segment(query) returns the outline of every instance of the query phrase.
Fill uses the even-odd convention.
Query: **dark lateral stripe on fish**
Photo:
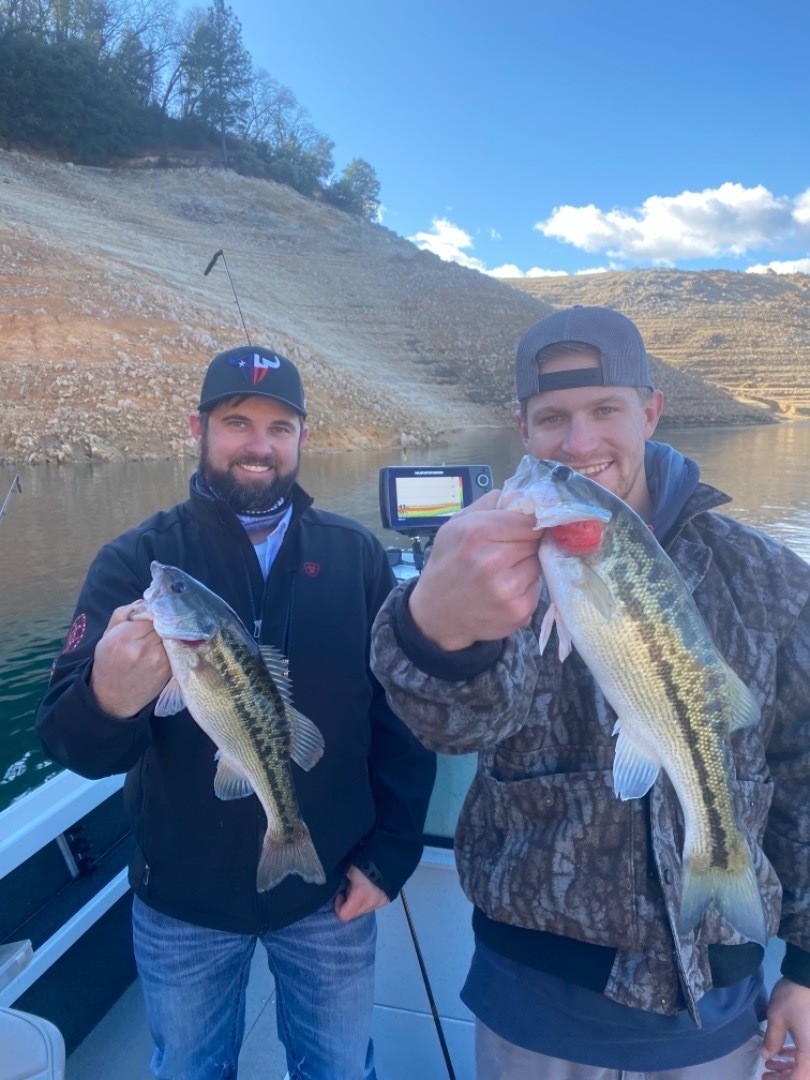
[[[690,703],[687,697],[681,693],[681,685],[687,681],[678,678],[678,657],[684,655],[683,643],[676,640],[677,647],[668,650],[666,646],[669,635],[665,632],[658,635],[652,635],[643,640],[649,663],[657,673],[673,706],[679,734],[684,744],[689,750],[692,763],[695,769],[703,798],[708,822],[712,865],[732,870],[732,857],[737,848],[736,837],[727,829],[728,816],[722,811],[731,809],[721,805],[707,764],[710,759],[709,754],[700,752],[701,733],[690,724],[688,718]],[[641,625],[649,624],[650,614],[644,601],[653,600],[654,615],[660,614],[660,598],[650,593],[639,595],[639,603],[633,603],[633,591],[628,589],[626,605],[629,615]],[[640,559],[632,559],[636,567],[628,567],[629,572],[641,573]],[[659,617],[656,621],[666,631]]]
[[[264,680],[264,688],[276,713],[278,732],[276,739],[268,737],[267,721],[257,714],[253,706],[254,699],[245,682],[245,672],[257,663],[256,658],[240,641],[232,639],[220,643],[218,659],[225,671],[235,670],[236,677],[227,681],[236,687],[241,681],[245,686],[244,692],[233,694],[233,704],[253,750],[265,766],[264,772],[284,836],[288,839],[297,833],[298,827],[296,820],[289,816],[289,811],[297,809],[291,781],[284,767],[274,766],[279,754],[287,751],[278,745],[289,735],[285,705],[271,678]]]

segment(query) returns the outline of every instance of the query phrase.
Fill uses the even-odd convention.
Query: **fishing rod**
[[[431,1012],[439,1040],[449,1080],[456,1080],[455,1074],[440,1019],[431,988],[426,968],[405,894],[402,888],[400,895],[408,926],[412,940]]]
[[[245,322],[241,307],[227,263],[223,250],[219,249],[213,256],[204,271],[204,277],[208,275],[214,267],[218,259],[221,258],[226,272],[239,314],[243,329],[249,346],[253,345],[252,344]]]
[[[15,489],[20,493],[22,493],[22,489],[18,473],[13,479],[0,509],[0,520],[3,516],[12,494]]]

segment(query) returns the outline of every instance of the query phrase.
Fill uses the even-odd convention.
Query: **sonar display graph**
[[[423,477],[399,477],[396,482],[397,520],[402,523],[416,519],[448,516],[463,508],[463,484],[460,476],[425,476]]]

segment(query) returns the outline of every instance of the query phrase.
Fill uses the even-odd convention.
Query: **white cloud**
[[[484,272],[491,276],[498,278],[520,278],[526,276],[522,270],[514,264],[504,264],[500,266]],[[560,273],[564,273],[562,270]]]
[[[491,276],[498,278],[532,278],[558,276],[569,276],[568,271],[545,269],[538,267],[534,267],[527,271],[523,271],[514,264],[506,264],[484,272]]]
[[[545,270],[541,267],[533,267],[529,270],[527,270],[525,274],[521,274],[522,278],[526,275],[526,278],[567,278],[568,274],[568,270]]]
[[[806,226],[810,225],[810,187],[796,198],[794,208],[794,219],[801,225]]]
[[[753,249],[772,248],[787,240],[810,235],[810,188],[794,199],[784,196],[776,197],[762,185],[746,188],[737,183],[726,182],[718,187],[697,192],[685,191],[676,196],[650,196],[640,207],[630,211],[619,209],[604,211],[592,204],[578,207],[569,205],[557,206],[548,218],[535,224],[534,228],[544,235],[592,252],[602,251],[612,258],[635,261],[644,260],[663,265],[672,265],[678,259],[739,255]]]
[[[446,218],[433,218],[430,231],[419,232],[407,238],[420,249],[429,251],[446,261],[452,261],[496,278],[513,278],[551,276],[567,276],[567,271],[561,270],[542,269],[537,266],[525,272],[514,264],[505,264],[489,270],[481,260],[469,253],[474,247],[472,236],[463,229]],[[492,237],[498,237],[497,232],[493,229],[488,231]]]
[[[810,257],[795,260],[775,261],[764,264],[758,264],[747,267],[745,273],[765,273],[771,271],[777,274],[792,274],[797,273],[810,274]]]
[[[534,267],[525,272],[521,270],[514,264],[507,264],[484,272],[498,278],[532,278],[569,276],[569,272],[564,270],[557,270]],[[574,276],[606,273],[616,267],[596,267],[578,270],[573,272]]]
[[[429,251],[446,261],[456,262],[463,266],[485,272],[484,264],[478,259],[467,254],[467,250],[473,247],[472,237],[468,233],[445,218],[433,218],[430,232],[420,232],[407,238],[420,249]]]

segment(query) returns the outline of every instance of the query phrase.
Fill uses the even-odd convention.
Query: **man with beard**
[[[244,345],[215,357],[205,374],[198,411],[188,421],[201,453],[187,501],[155,516],[102,548],[89,569],[68,638],[38,712],[37,727],[48,753],[67,767],[90,779],[127,772],[124,795],[136,839],[130,868],[135,956],[154,1045],[151,1065],[154,1076],[174,1080],[219,1080],[235,1077],[245,1022],[245,988],[256,941],[265,947],[276,987],[278,1032],[285,1048],[289,1075],[297,1080],[358,1080],[375,1076],[371,1030],[376,910],[394,898],[419,861],[424,820],[435,773],[435,761],[393,714],[368,666],[370,625],[394,582],[384,549],[368,530],[352,520],[316,509],[297,481],[301,450],[307,441],[306,406],[298,369],[270,349]],[[262,894],[256,890],[256,868],[267,821],[255,795],[223,801],[214,795],[215,747],[186,710],[169,717],[155,716],[155,701],[172,675],[165,650],[150,621],[132,618],[150,581],[152,560],[181,568],[226,600],[260,644],[273,646],[285,656],[296,709],[318,726],[326,745],[322,759],[308,773],[293,766],[296,797],[326,875],[324,884],[309,883],[293,873]]]

